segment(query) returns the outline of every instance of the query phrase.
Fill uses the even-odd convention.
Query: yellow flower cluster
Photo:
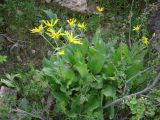
[[[40,25],[39,26],[34,28],[30,30],[32,34],[33,33],[41,33],[43,30],[43,25],[42,24]]]
[[[143,44],[148,45],[149,43],[149,41],[147,37],[145,36],[143,36],[142,39]]]
[[[56,28],[54,28],[58,22],[58,19],[54,20],[42,20],[42,22],[39,26],[34,28],[30,30],[32,34],[33,33],[38,33],[43,36],[46,34],[50,37],[57,40],[61,38],[59,37],[65,36],[66,39],[67,37],[67,41],[72,44],[82,44],[78,35],[75,36],[71,31],[65,31],[64,33],[61,27],[59,30],[56,30]],[[68,20],[67,19],[67,23],[71,26],[69,27],[74,27],[76,24],[77,20],[73,18]],[[77,27],[81,30],[86,30],[86,24],[84,22],[82,23],[79,22],[77,25]],[[57,55],[64,55],[64,50],[60,50],[62,51],[57,52]]]
[[[77,36],[73,36],[73,35],[72,31],[71,33],[67,31],[66,30],[65,34],[68,39],[70,43],[79,44],[83,44],[79,41],[81,40],[78,38],[78,34]]]
[[[77,20],[73,18],[68,20],[67,21],[67,22],[71,27],[75,24]]]
[[[148,45],[149,44],[149,40],[146,36],[142,36],[142,42],[144,45]],[[137,26],[133,26],[133,31],[138,32],[140,31],[140,25],[135,25]]]
[[[67,22],[71,28],[75,26],[77,21],[77,20],[73,18],[68,20],[67,21]],[[84,22],[80,23],[80,21],[77,25],[77,27],[81,30],[86,30],[86,24]]]
[[[58,20],[57,18],[54,22],[53,19],[50,21],[46,20],[42,20],[42,21],[47,27],[51,27],[55,26],[58,22]]]
[[[140,26],[138,24],[137,26],[133,26],[133,31],[139,32],[140,28]]]
[[[102,13],[104,10],[104,8],[99,6],[96,7],[96,8],[98,12]]]
[[[84,22],[82,23],[78,23],[78,25],[76,25],[80,28],[78,29],[85,30],[86,30],[86,26]]]
[[[50,36],[50,37],[54,39],[58,39],[65,34],[61,32],[61,30],[60,28],[57,32],[53,29],[49,29],[46,31],[49,31],[45,33]]]

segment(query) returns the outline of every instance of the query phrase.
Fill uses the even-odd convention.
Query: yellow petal
[[[64,55],[64,53],[65,55],[64,50],[57,52],[58,55]]]

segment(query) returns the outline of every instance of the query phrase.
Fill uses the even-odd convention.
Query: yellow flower
[[[86,28],[86,26],[84,22],[82,23],[78,23],[78,25],[76,25],[80,28],[78,29],[85,30]]]
[[[142,39],[143,44],[148,45],[149,43],[149,41],[147,37],[145,36],[143,36]]]
[[[53,19],[50,21],[46,20],[42,20],[42,21],[46,26],[51,27],[55,26],[58,22],[58,20],[57,18],[54,22]]]
[[[45,34],[47,34],[51,37],[55,39],[58,39],[63,35],[65,34],[61,32],[61,30],[60,28],[58,32],[56,32],[56,31],[52,29],[48,29],[47,31],[49,31]]]
[[[30,30],[32,34],[33,33],[38,33],[42,32],[43,28],[43,25],[42,24],[40,25],[39,26],[34,28]]]
[[[71,26],[73,26],[76,22],[77,20],[73,18],[68,20],[67,19],[67,23]]]
[[[104,10],[104,8],[99,6],[98,6],[95,8],[99,11],[97,12],[103,12]]]
[[[83,44],[80,42],[80,38],[79,40],[78,35],[73,37],[72,31],[70,34],[67,30],[65,33],[67,37],[69,42],[75,44]]]
[[[133,31],[139,32],[138,31],[140,30],[140,26],[138,24],[137,26],[133,26]]]
[[[62,50],[58,52],[57,51],[57,55],[64,55],[64,53],[65,55],[64,50]]]

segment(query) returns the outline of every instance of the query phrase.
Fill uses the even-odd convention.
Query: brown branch
[[[154,88],[157,86],[160,81],[160,72],[154,80],[152,84],[144,89],[145,90],[139,91],[139,92],[128,95],[116,100],[111,103],[107,104],[106,105],[101,108],[104,109],[105,109],[109,107],[113,106],[122,102],[127,98],[129,98],[135,96],[139,96],[145,94],[149,92]]]

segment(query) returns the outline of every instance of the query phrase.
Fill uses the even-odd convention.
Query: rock
[[[2,98],[6,96],[12,96],[10,95],[14,96],[17,96],[17,91],[13,89],[2,86],[1,85],[0,94],[0,98]],[[3,101],[0,101],[0,105],[1,103]]]
[[[87,6],[87,0],[54,0],[54,2],[56,2],[62,6],[63,6],[70,9],[70,10],[78,12],[82,12],[83,13],[89,10],[89,8]]]

